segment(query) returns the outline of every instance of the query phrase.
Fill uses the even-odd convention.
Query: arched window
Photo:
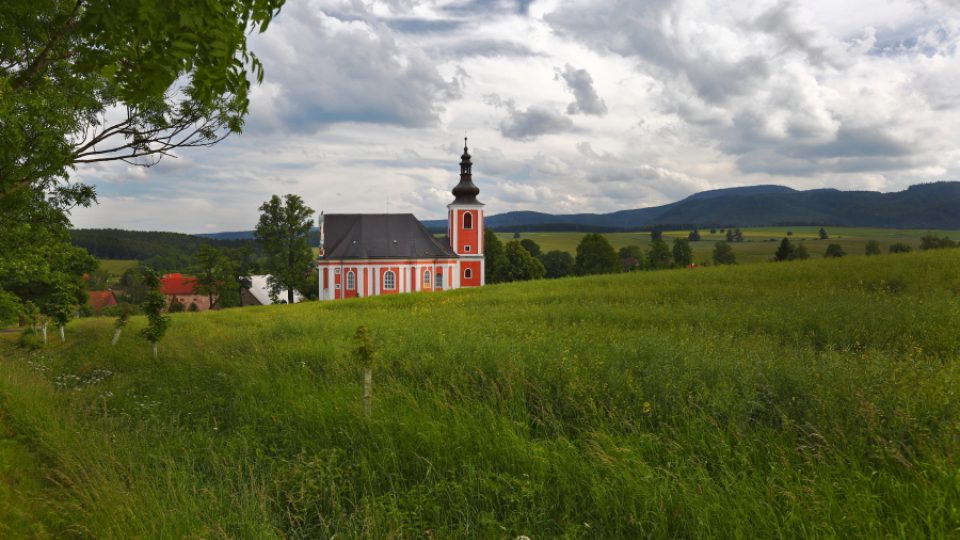
[[[471,279],[472,277],[472,269],[468,268],[467,267],[464,271],[464,279]]]
[[[463,218],[463,229],[473,229],[473,217],[471,212],[465,212]]]
[[[353,271],[348,271],[346,275],[346,289],[351,290],[355,290],[355,275]]]
[[[442,271],[438,271],[435,276],[435,288],[438,289],[442,289],[443,287],[443,273]]]
[[[427,287],[430,287],[431,283],[431,272],[428,270],[424,270],[423,275],[423,285]]]
[[[395,272],[389,270],[384,273],[383,281],[383,285],[384,289],[390,290],[395,289],[396,284],[395,281]]]

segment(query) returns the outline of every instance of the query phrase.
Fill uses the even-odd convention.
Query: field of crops
[[[791,241],[804,241],[812,258],[822,257],[828,244],[839,243],[847,254],[864,255],[866,243],[871,240],[879,242],[883,254],[887,252],[890,244],[903,243],[917,249],[923,235],[930,233],[940,236],[947,236],[954,240],[960,240],[960,231],[835,227],[827,227],[828,239],[820,240],[818,234],[820,227],[786,227],[742,228],[744,241],[731,244],[739,263],[767,262],[771,260],[781,240],[790,233]],[[559,250],[575,254],[577,246],[585,233],[573,232],[523,232],[520,237],[531,239],[538,243],[543,251]],[[700,229],[701,241],[691,242],[696,262],[710,261],[715,242],[727,239],[725,232],[710,233],[709,229]],[[616,249],[629,245],[637,245],[647,251],[650,241],[650,233],[646,232],[603,233]],[[686,238],[690,230],[663,231],[664,239],[671,245],[674,238]],[[504,242],[514,238],[514,233],[497,233]]]
[[[112,320],[87,318],[68,325],[67,340],[30,353],[14,346],[15,335],[0,334],[0,537],[411,538],[660,538],[775,537],[943,538],[960,536],[960,250],[678,270],[519,283],[443,293],[177,314],[154,362],[137,318],[111,348]],[[368,325],[377,342],[372,418],[363,414],[360,367],[351,355],[357,326]]]

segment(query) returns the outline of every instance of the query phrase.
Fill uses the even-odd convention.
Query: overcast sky
[[[445,218],[465,134],[469,137],[476,184],[488,215],[523,209],[555,213],[604,212],[664,204],[708,188],[778,183],[799,189],[823,188],[898,191],[916,183],[960,177],[960,0],[737,0],[290,0],[265,34],[252,37],[251,46],[265,64],[265,82],[255,89],[245,131],[210,149],[188,149],[148,170],[116,164],[81,167],[76,176],[97,186],[100,205],[72,215],[76,227],[108,227],[195,233],[253,229],[260,204],[274,194],[297,193],[319,213],[412,212],[422,219]]]

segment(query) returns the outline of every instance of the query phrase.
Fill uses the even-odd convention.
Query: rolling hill
[[[888,193],[826,189],[799,191],[783,186],[755,186],[707,191],[692,195],[680,201],[661,206],[621,211],[605,214],[580,214],[558,215],[537,212],[521,211],[488,216],[485,226],[502,231],[522,230],[553,231],[564,230],[599,231],[726,226],[758,227],[763,226],[802,225],[902,228],[960,229],[960,182],[939,182],[912,186],[901,192]],[[428,229],[445,230],[446,220],[424,221]]]

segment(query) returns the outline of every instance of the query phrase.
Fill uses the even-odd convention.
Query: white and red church
[[[480,190],[472,181],[472,165],[466,142],[460,165],[460,182],[451,190],[455,198],[448,206],[447,240],[436,239],[413,214],[331,214],[320,217],[320,253],[318,259],[320,300],[327,300],[426,291],[438,291],[484,285],[483,206],[477,199]]]

